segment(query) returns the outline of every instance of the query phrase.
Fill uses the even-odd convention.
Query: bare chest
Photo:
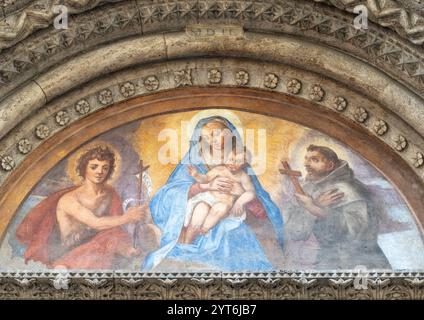
[[[108,214],[110,208],[111,200],[109,194],[103,194],[105,195],[95,196],[96,197],[80,195],[78,196],[78,200],[82,206],[83,206],[88,209],[92,212],[98,217],[104,216]]]
[[[242,174],[237,172],[238,173],[233,173],[225,167],[221,167],[223,168],[217,168],[217,176],[222,177],[228,178],[237,183],[241,183],[241,180]]]

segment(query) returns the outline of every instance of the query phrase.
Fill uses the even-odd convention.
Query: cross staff
[[[144,166],[143,161],[144,160],[140,160],[138,168],[138,173],[136,174],[137,182],[137,198],[136,196],[137,203],[141,204],[141,201],[144,200],[144,190],[142,186],[143,184],[143,173],[149,169],[150,165]]]
[[[298,177],[301,177],[301,172],[297,171],[293,171],[287,161],[281,161],[282,165],[283,165],[283,169],[279,169],[280,173],[284,175],[288,175],[294,187],[297,194],[306,195],[301,186],[298,180]]]
[[[144,164],[142,158],[139,163],[138,169],[138,173],[136,174],[137,182],[137,189],[136,200],[137,204],[141,205],[145,197],[144,198],[143,177],[143,173],[149,169],[150,165],[144,166]],[[136,225],[134,232],[133,239],[133,247],[135,248],[137,247],[138,233],[139,225],[139,221]]]

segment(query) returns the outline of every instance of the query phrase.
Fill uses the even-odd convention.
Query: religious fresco
[[[230,272],[288,270],[422,270],[424,266],[424,244],[414,216],[395,188],[367,161],[343,144],[319,132],[285,120],[241,111],[222,109],[208,109],[157,116],[133,122],[99,135],[65,158],[44,176],[21,205],[2,240],[0,251],[0,270],[40,270],[53,269],[163,271],[226,271]]]

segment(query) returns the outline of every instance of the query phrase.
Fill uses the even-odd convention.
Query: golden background
[[[149,173],[153,181],[153,192],[165,184],[168,177],[175,167],[175,164],[161,164],[158,160],[158,153],[160,149],[167,141],[158,141],[158,137],[161,131],[165,129],[175,130],[179,138],[178,145],[178,161],[184,156],[187,150],[181,150],[181,138],[187,142],[190,138],[194,127],[200,119],[207,117],[216,115],[223,116],[239,128],[255,130],[255,146],[257,149],[257,133],[259,129],[266,129],[266,150],[267,154],[266,161],[266,170],[264,174],[257,176],[265,189],[269,190],[279,182],[279,174],[278,170],[281,159],[288,159],[288,156],[291,144],[296,143],[300,137],[304,135],[309,129],[281,119],[246,112],[222,109],[208,109],[203,111],[198,111],[179,113],[166,115],[162,115],[142,120],[138,129],[134,134],[133,139],[133,146],[136,152],[138,152],[145,162],[150,165]],[[189,130],[182,129],[182,122],[189,122]]]

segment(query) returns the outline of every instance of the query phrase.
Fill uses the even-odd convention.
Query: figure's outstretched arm
[[[144,207],[130,208],[127,214],[123,215],[116,216],[98,217],[90,210],[83,206],[76,200],[65,196],[59,200],[57,208],[58,212],[63,212],[68,215],[74,218],[83,224],[93,229],[98,230],[104,230],[119,226],[130,223],[133,223],[138,221],[143,217]]]
[[[328,214],[330,207],[335,204],[341,201],[345,194],[336,188],[323,193],[318,197],[314,200],[311,196],[299,194],[295,194],[297,200],[299,204],[313,215],[319,218],[325,218]]]
[[[190,189],[188,194],[188,198],[192,198],[197,194],[201,192],[212,191],[218,191],[229,194],[232,194],[232,190],[234,185],[234,181],[227,177],[218,175],[221,171],[220,172],[219,168],[214,168],[208,172],[208,181],[204,183],[200,183],[198,182],[192,185]]]
[[[241,185],[244,190],[244,191],[239,198],[242,202],[244,204],[248,203],[256,198],[256,195],[255,188],[250,177],[246,172],[242,177],[241,180]]]
[[[318,205],[311,196],[295,193],[295,196],[299,205],[305,209],[311,214],[316,217],[322,219],[326,218],[329,213],[327,209]]]
[[[244,212],[245,206],[246,205],[250,202],[256,198],[256,195],[254,186],[250,178],[247,174],[244,174],[241,179],[241,185],[244,190],[244,192],[240,195],[236,201],[233,206],[233,210],[234,214],[239,215],[240,215]]]

